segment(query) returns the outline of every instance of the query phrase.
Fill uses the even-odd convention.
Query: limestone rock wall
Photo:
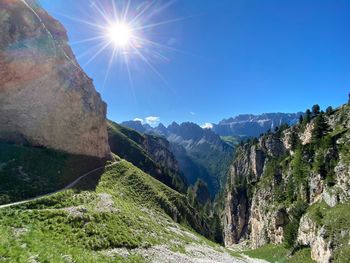
[[[106,125],[106,105],[94,88],[92,81],[79,66],[67,42],[66,32],[62,25],[50,16],[33,0],[28,1],[16,0],[0,0],[0,139],[38,146],[43,146],[71,153],[105,158],[110,154]]]
[[[230,170],[229,179],[227,183],[224,215],[223,219],[224,229],[224,241],[226,246],[233,246],[238,243],[247,244],[251,248],[257,248],[269,243],[281,244],[291,237],[291,231],[296,231],[291,250],[295,247],[302,246],[310,246],[312,259],[322,263],[331,262],[342,257],[350,243],[350,239],[346,216],[340,217],[350,203],[350,124],[350,105],[344,105],[332,113],[322,115],[327,125],[321,138],[317,142],[314,136],[314,130],[318,127],[316,116],[311,119],[310,123],[293,126],[282,131],[267,134],[238,148]]]

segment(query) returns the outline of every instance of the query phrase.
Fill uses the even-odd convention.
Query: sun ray
[[[102,11],[98,4],[95,3],[97,2],[93,2],[92,4],[92,8],[93,6],[96,10],[103,18],[108,24],[111,24],[111,20],[107,15],[107,13],[103,10],[103,6],[102,9]]]
[[[108,62],[108,65],[104,79],[103,85],[102,88],[102,93],[104,92],[105,86],[107,82],[109,75],[113,62],[115,58],[116,50],[117,52],[117,47],[114,47],[112,54]]]
[[[96,23],[92,23],[88,21],[81,19],[69,16],[68,15],[57,12],[53,12],[54,16],[55,15],[61,16],[68,19],[72,21],[74,21],[91,26],[96,28],[100,30],[105,28],[101,25]]]
[[[150,68],[164,83],[165,84],[167,85],[165,86],[169,86],[168,83],[158,70],[153,66],[151,62],[149,62],[149,61],[137,48],[133,47],[136,53]]]
[[[94,45],[82,53],[78,54],[76,58],[78,59],[76,60],[79,60],[83,58],[88,55],[90,55],[93,51],[93,54],[96,54],[96,50],[97,51],[107,43],[101,42],[100,44],[96,45]]]
[[[123,12],[122,17],[122,21],[126,21],[128,14],[131,2],[131,0],[128,0],[124,11]]]
[[[160,26],[177,22],[189,19],[195,17],[193,16],[187,16],[189,17],[178,18],[170,20],[160,22],[146,25],[145,26],[135,27],[134,30],[136,31],[152,28]]]
[[[138,19],[155,3],[152,0],[150,3],[145,5],[145,7],[140,11],[141,12],[137,14],[129,23],[132,25],[136,23],[137,23]]]
[[[94,42],[98,40],[101,40],[105,38],[104,36],[98,36],[90,38],[89,38],[78,41],[70,42],[70,45],[76,45],[90,42]]]
[[[134,100],[135,100],[136,103],[137,101],[137,100],[134,88],[134,84],[132,78],[131,71],[129,65],[128,59],[126,55],[123,55],[124,63],[125,63],[128,75],[129,82],[130,84],[130,88],[132,92]]]
[[[111,43],[107,43],[95,53],[83,66],[84,67],[85,67],[90,64],[93,60],[105,50]]]
[[[148,39],[135,36],[139,41],[144,42],[151,45],[155,46],[155,47],[167,49],[171,51],[172,51],[186,55],[188,55],[195,56],[195,55],[181,50],[179,49],[174,48],[166,45],[163,45],[159,43]]]
[[[159,13],[163,11],[172,5],[176,2],[178,1],[176,0],[172,0],[170,1],[169,1],[163,5],[159,7],[154,9],[153,11],[148,14],[148,18],[149,17],[155,16],[154,15]]]
[[[113,19],[117,21],[119,20],[118,15],[117,9],[115,3],[115,1],[111,1],[112,3],[113,15]]]
[[[168,87],[170,87],[165,78],[157,67],[157,62],[169,63],[170,59],[168,56],[169,52],[175,52],[187,54],[174,46],[170,46],[166,44],[167,39],[161,38],[154,29],[156,28],[192,18],[193,16],[182,17],[165,20],[161,20],[162,15],[157,16],[172,5],[178,0],[171,0],[164,4],[158,4],[162,1],[156,0],[152,0],[146,1],[139,5],[131,0],[115,1],[117,0],[103,0],[95,1],[89,0],[90,4],[88,14],[91,20],[87,21],[79,17],[71,17],[65,14],[58,14],[69,19],[88,26],[92,29],[90,37],[70,43],[74,46],[81,44],[87,47],[86,51],[78,56],[77,59],[86,59],[88,55],[87,61],[83,63],[83,67],[87,66],[103,53],[103,56],[108,55],[105,50],[109,50],[109,57],[107,58],[106,71],[103,81],[102,91],[104,90],[115,66],[119,67],[126,71],[130,86],[134,93],[134,86],[133,71],[139,68],[139,61],[149,69]],[[93,21],[102,21],[97,23]]]

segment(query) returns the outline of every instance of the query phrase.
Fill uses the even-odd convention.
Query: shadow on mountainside
[[[5,204],[23,200],[54,192],[64,188],[82,175],[99,167],[103,167],[107,161],[96,158],[78,155],[73,155],[45,148],[32,147],[0,142],[0,204]],[[75,186],[78,190],[95,189],[103,170],[99,170],[90,175]]]

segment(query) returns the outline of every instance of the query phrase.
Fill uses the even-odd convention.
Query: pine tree
[[[324,114],[319,114],[316,118],[314,124],[314,128],[312,134],[312,139],[313,143],[318,144],[318,143],[323,136],[328,130],[329,127],[328,126],[324,117]]]
[[[299,118],[299,124],[302,124],[304,120],[303,115],[300,115]]]
[[[291,146],[291,150],[293,150],[293,151],[297,149],[300,145],[300,141],[299,137],[297,133],[292,131],[291,134],[289,141],[289,142]]]
[[[317,104],[315,104],[312,108],[312,112],[314,115],[318,115],[320,112],[320,106]]]
[[[331,115],[333,111],[333,110],[332,106],[329,106],[326,110],[326,114],[329,115]]]
[[[311,119],[311,113],[310,109],[307,109],[305,113],[305,119],[304,119],[306,123],[309,123]]]

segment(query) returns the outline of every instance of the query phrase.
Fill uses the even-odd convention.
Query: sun
[[[115,23],[110,25],[107,29],[107,36],[110,42],[113,44],[118,48],[126,48],[130,46],[133,38],[133,34],[131,26],[126,23]]]
[[[105,76],[102,89],[104,88],[108,78],[115,65],[118,65],[122,70],[126,70],[126,77],[129,79],[130,87],[133,88],[133,71],[143,69],[140,65],[144,64],[159,77],[164,84],[168,86],[167,82],[159,71],[155,62],[167,63],[171,60],[167,56],[168,52],[178,52],[182,54],[187,54],[173,46],[178,42],[170,27],[165,35],[160,34],[166,29],[156,29],[191,17],[174,18],[166,20],[162,20],[165,16],[164,11],[177,1],[175,0],[167,1],[157,0],[141,1],[123,0],[88,0],[89,3],[87,13],[90,14],[87,20],[76,17],[72,17],[64,15],[64,17],[80,23],[89,28],[90,32],[87,38],[71,43],[73,45],[81,44],[89,48],[79,56],[79,59],[86,58],[86,61],[83,67],[87,66],[93,61],[99,57],[107,59]]]

